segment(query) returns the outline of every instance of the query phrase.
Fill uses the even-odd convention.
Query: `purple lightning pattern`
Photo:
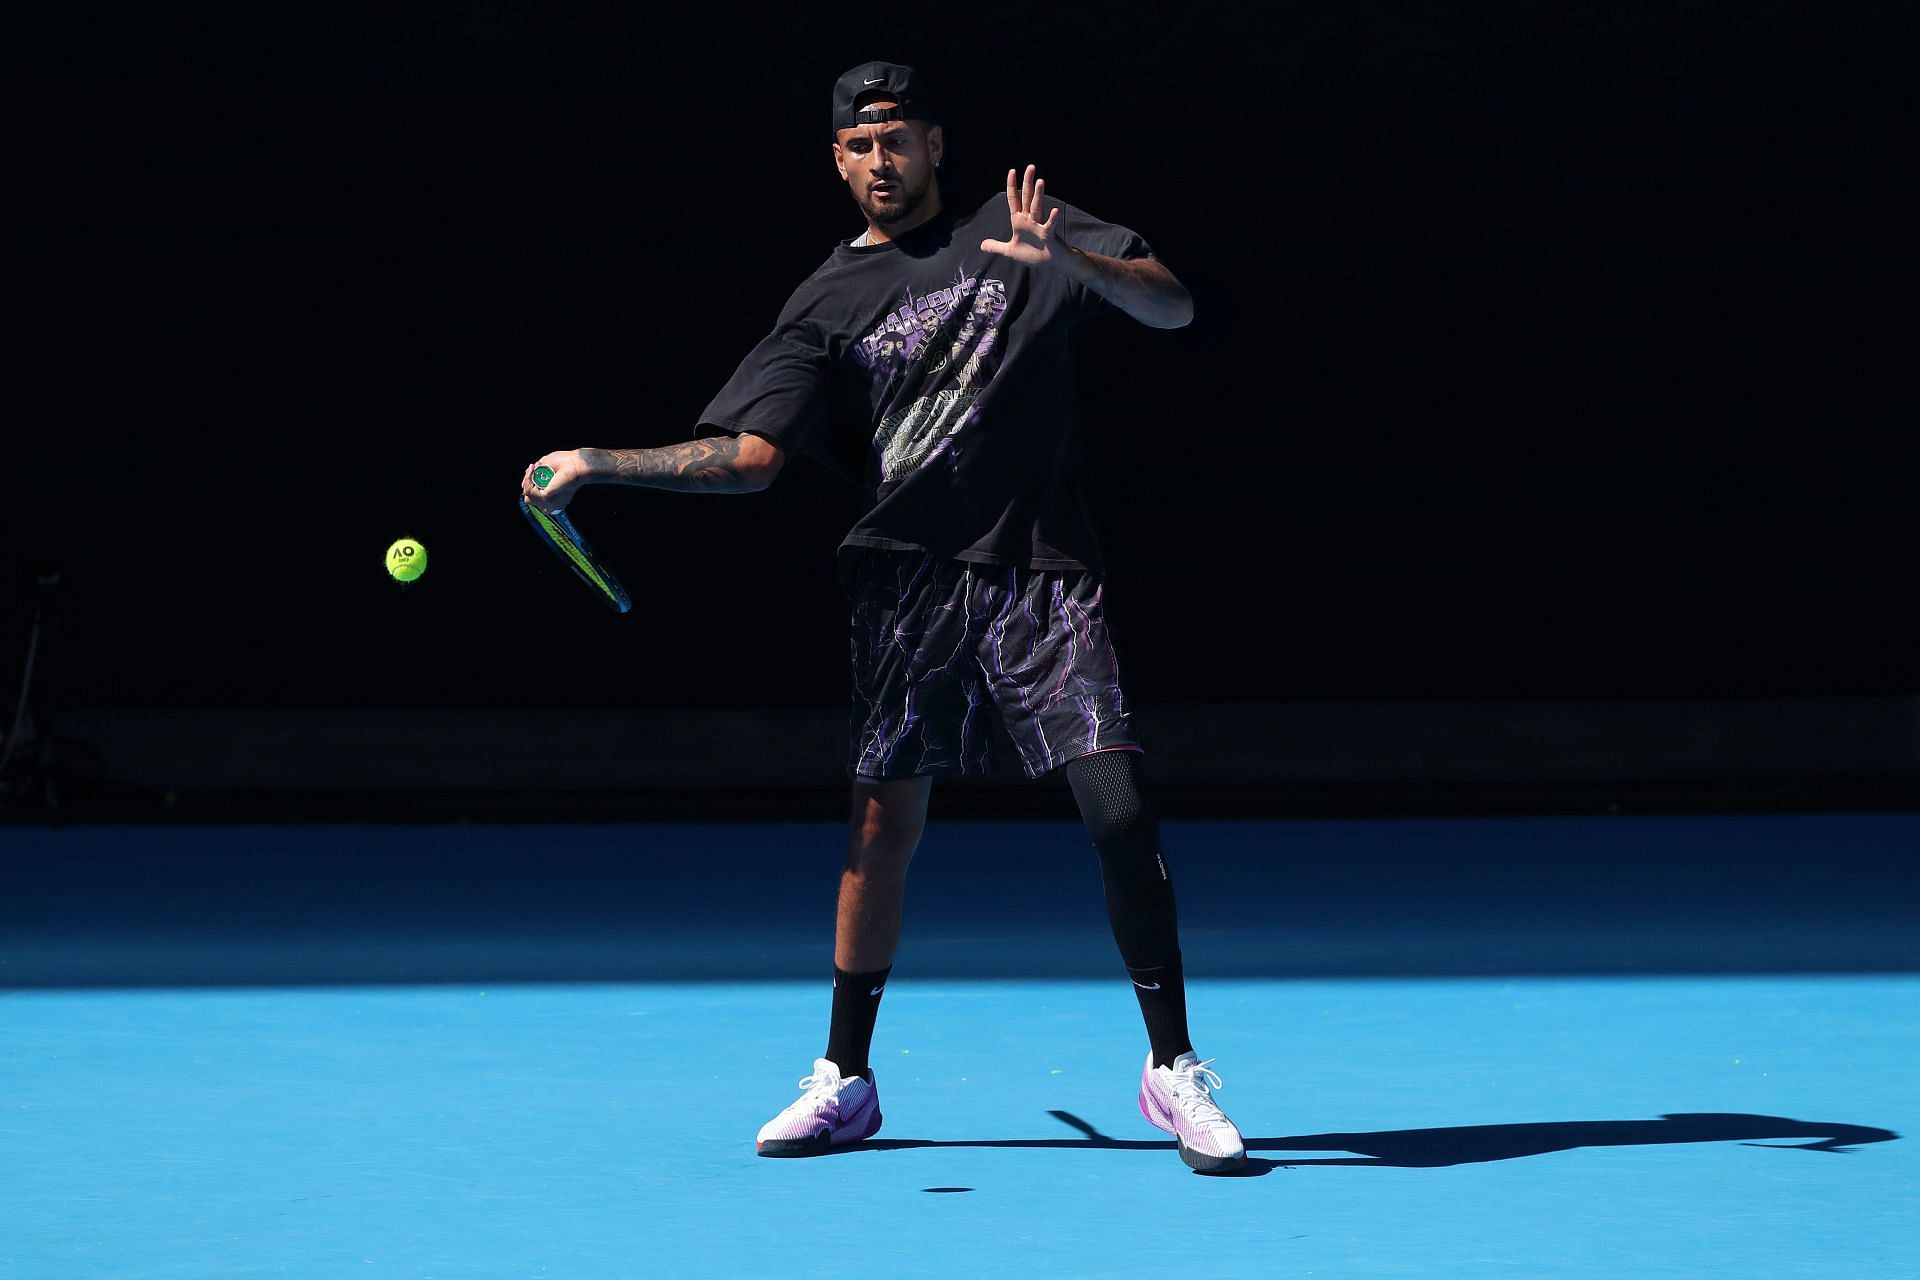
[[[997,751],[1010,743],[1025,774],[1036,778],[1090,751],[1138,747],[1121,684],[1118,659],[1102,616],[1102,585],[1093,574],[952,561],[921,552],[866,552],[867,564],[856,577],[851,641],[854,673],[851,773],[871,778],[899,778],[942,773],[982,774],[997,768]]]

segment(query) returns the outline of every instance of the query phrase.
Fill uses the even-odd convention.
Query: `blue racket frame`
[[[548,512],[534,507],[523,498],[519,502],[521,511],[541,538],[605,604],[622,614],[629,612],[631,605],[630,597],[619,579],[601,562],[587,541],[564,511]]]

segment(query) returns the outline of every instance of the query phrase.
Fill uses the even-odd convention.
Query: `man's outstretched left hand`
[[[1036,178],[1036,166],[1027,165],[1023,178],[1013,169],[1008,170],[1007,193],[1011,219],[1011,233],[1007,240],[983,239],[980,249],[1036,266],[1061,265],[1072,247],[1054,236],[1053,228],[1059,212],[1057,204],[1051,211],[1044,211],[1044,181]]]

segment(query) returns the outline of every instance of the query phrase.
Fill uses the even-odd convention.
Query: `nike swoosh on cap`
[[[877,78],[875,79],[869,79],[864,81],[863,83],[868,86],[881,83],[884,78]]]

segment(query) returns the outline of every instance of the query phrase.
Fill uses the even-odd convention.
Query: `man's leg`
[[[1121,957],[1135,988],[1152,1049],[1152,1066],[1169,1068],[1181,1054],[1191,1051],[1173,889],[1160,846],[1157,821],[1140,788],[1140,754],[1125,749],[1092,753],[1069,762],[1065,772],[1099,857],[1110,923]]]
[[[849,846],[840,882],[834,953],[835,983],[827,1056],[848,1077],[865,1071],[879,1002],[900,935],[907,871],[924,828],[932,779],[928,777],[888,781],[855,780]]]
[[[1110,924],[1140,1005],[1151,1047],[1144,1060],[1138,1101],[1146,1120],[1177,1137],[1183,1161],[1199,1171],[1222,1172],[1245,1168],[1244,1142],[1210,1097],[1220,1078],[1191,1049],[1172,883],[1161,854],[1158,825],[1139,784],[1140,743],[1133,730],[1115,649],[1104,622],[1103,583],[1091,572],[1009,570],[980,578],[987,590],[968,615],[988,618],[977,657],[1000,718],[1030,778],[1064,768],[1100,860]]]
[[[840,884],[835,944],[834,991],[827,1049],[801,1084],[805,1093],[761,1129],[755,1146],[762,1156],[809,1156],[870,1137],[880,1128],[881,1114],[868,1057],[878,1007],[900,933],[906,874],[925,823],[931,778],[882,781],[855,779],[848,851]]]
[[[1156,1126],[1174,1135],[1184,1163],[1206,1173],[1235,1173],[1247,1167],[1243,1138],[1211,1096],[1221,1079],[1192,1050],[1187,1028],[1184,982],[1172,886],[1159,845],[1157,822],[1140,791],[1138,753],[1111,749],[1078,757],[1065,768],[1100,859],[1111,925],[1140,1004],[1152,1047],[1143,1068],[1138,1102],[1143,1115]]]

